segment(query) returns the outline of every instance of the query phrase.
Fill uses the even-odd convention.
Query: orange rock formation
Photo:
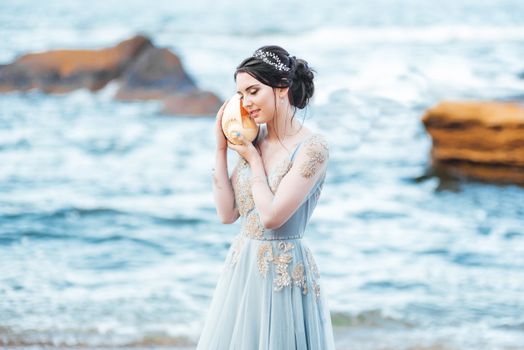
[[[427,111],[422,120],[433,141],[432,158],[434,167],[454,176],[464,176],[490,182],[513,183],[524,184],[524,106],[516,103],[488,102],[442,102]]]

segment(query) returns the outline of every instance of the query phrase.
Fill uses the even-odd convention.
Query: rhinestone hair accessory
[[[282,63],[277,55],[271,52],[264,51],[260,50],[257,50],[253,55],[253,57],[260,59],[264,62],[276,68],[277,70],[282,71],[286,71],[286,72],[290,70],[290,68],[286,66]],[[269,59],[271,58],[272,60]]]

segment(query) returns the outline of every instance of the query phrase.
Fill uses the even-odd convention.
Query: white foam
[[[326,27],[317,29],[310,32],[303,33],[299,38],[294,38],[306,47],[325,48],[338,48],[345,45],[380,43],[418,43],[435,44],[461,41],[478,42],[524,41],[524,26],[509,26],[505,27],[487,26],[484,27],[474,26],[445,25],[447,26],[417,27],[401,27],[397,26],[389,27],[370,28],[362,27]]]

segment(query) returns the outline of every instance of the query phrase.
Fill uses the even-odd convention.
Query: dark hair
[[[307,106],[314,92],[314,71],[308,65],[307,61],[290,55],[286,50],[278,46],[273,45],[260,47],[255,53],[260,51],[274,57],[267,57],[268,63],[259,56],[254,55],[244,59],[236,69],[234,76],[235,81],[238,73],[243,72],[247,73],[264,84],[274,88],[289,88],[288,95],[290,103],[296,109],[302,109]],[[277,69],[278,63],[282,63],[284,69]],[[274,59],[275,55],[278,59]]]

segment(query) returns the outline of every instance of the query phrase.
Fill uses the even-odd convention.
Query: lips
[[[258,116],[260,111],[260,109],[256,109],[258,110],[254,110],[249,112],[251,117],[254,118]]]

